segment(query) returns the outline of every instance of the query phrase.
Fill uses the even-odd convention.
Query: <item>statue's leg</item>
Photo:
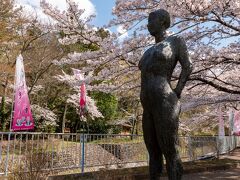
[[[163,151],[166,161],[166,167],[168,175],[168,179],[171,180],[181,180],[183,169],[181,161],[177,148],[177,135],[175,134],[171,134],[167,137],[165,137],[166,139],[164,140],[165,144]]]
[[[163,128],[164,127],[158,128],[162,130],[156,131],[159,133],[157,134],[159,145],[161,148],[163,153],[166,160],[166,168],[169,180],[181,180],[183,169],[180,157],[179,156],[178,150],[177,147],[178,143],[177,138],[177,126],[176,126],[172,124],[172,127],[171,125],[169,126],[167,125]],[[171,119],[168,123],[169,124],[171,123]]]
[[[155,129],[153,120],[151,114],[145,110],[144,109],[143,116],[143,129],[144,139],[149,155],[149,166],[150,180],[159,180],[163,170],[163,156],[161,148],[160,148],[158,143]]]
[[[157,101],[160,103],[155,106],[159,108],[153,109],[155,110],[153,115],[154,115],[155,126],[157,134],[158,142],[163,154],[164,154],[166,161],[166,167],[168,175],[169,180],[181,180],[182,174],[183,169],[181,164],[181,160],[178,153],[177,146],[178,140],[177,142],[178,126],[178,118],[180,111],[180,105],[177,99],[173,96],[169,96],[169,99],[165,99],[165,103],[163,105],[162,101]]]

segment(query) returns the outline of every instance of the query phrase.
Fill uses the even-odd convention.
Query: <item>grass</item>
[[[135,138],[131,139],[130,137],[126,137],[116,138],[108,137],[110,138],[106,138],[92,141],[89,143],[100,144],[130,144],[137,143],[141,143],[143,142],[143,138]]]

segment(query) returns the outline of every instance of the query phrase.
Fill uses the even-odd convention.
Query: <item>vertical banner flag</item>
[[[79,88],[81,88],[80,91],[80,115],[82,116],[86,111],[86,88],[85,83],[82,83],[81,87]]]
[[[234,124],[234,113],[233,109],[230,109],[229,114],[229,135],[232,135],[233,134]]]
[[[81,85],[80,86],[80,99],[79,103],[80,107],[80,116],[83,116],[86,111],[86,86],[84,81],[85,79],[84,80],[84,75],[82,74],[80,70],[72,68],[74,75],[77,80],[82,81]]]
[[[23,62],[23,58],[20,54],[17,58],[16,62],[15,79],[15,84],[14,91],[15,89],[14,96],[13,114],[11,130],[16,131],[30,130],[34,129],[34,123],[31,111],[30,105],[27,88],[25,79],[25,75]]]
[[[233,134],[236,135],[240,136],[240,111],[236,111],[234,115],[234,123]]]
[[[219,106],[219,111],[218,115],[219,119],[219,127],[218,132],[219,138],[223,138],[225,136],[224,121],[222,112],[220,107]]]

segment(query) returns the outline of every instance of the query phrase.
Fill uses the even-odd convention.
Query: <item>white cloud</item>
[[[122,28],[124,27],[120,25],[120,26],[117,27],[117,34],[118,32],[120,36],[119,37],[120,41],[121,40],[125,38],[128,37],[128,33],[126,29]]]
[[[40,5],[40,0],[16,0],[16,4],[19,5],[21,5],[23,8],[24,12],[29,15],[29,14],[34,16],[37,15],[42,20],[48,20],[49,18],[43,13],[41,8]],[[80,5],[79,6],[81,9],[85,9],[85,11],[82,18],[87,17],[93,14],[96,14],[96,9],[95,7],[90,0],[75,0],[73,1]],[[61,11],[63,11],[67,9],[67,7],[66,0],[47,0],[45,1],[56,7]]]
[[[124,27],[120,25],[120,26],[117,27],[117,32],[121,34],[123,34],[127,32],[126,29],[122,28]]]

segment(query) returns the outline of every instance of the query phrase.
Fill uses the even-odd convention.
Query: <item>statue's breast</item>
[[[149,72],[160,74],[159,73],[161,74],[165,72],[170,68],[170,70],[173,64],[174,64],[175,58],[174,48],[171,42],[165,41],[155,45],[146,51],[143,56],[142,61],[142,66],[144,71]]]
[[[172,59],[174,54],[174,48],[171,42],[172,41],[165,41],[161,42],[155,45],[154,48],[154,52],[153,56],[155,56],[152,58],[157,58],[160,62],[162,61],[166,61]]]
[[[142,72],[149,73],[159,74],[160,75],[169,74],[168,71],[170,72],[175,67],[177,59],[176,56],[177,52],[176,41],[177,37],[173,36],[167,38],[163,41],[156,44],[147,50],[142,57],[139,63],[139,67]]]

